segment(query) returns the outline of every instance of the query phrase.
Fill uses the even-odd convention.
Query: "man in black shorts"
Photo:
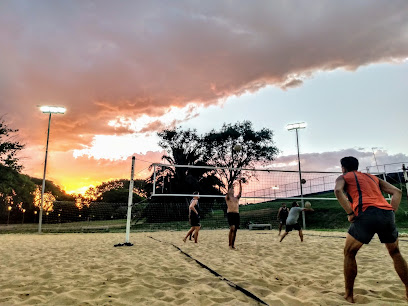
[[[301,227],[298,222],[299,217],[303,210],[304,211],[315,211],[311,208],[303,208],[299,207],[299,205],[296,201],[292,203],[292,207],[289,212],[288,219],[287,217],[286,224],[285,233],[281,236],[280,241],[280,242],[294,229],[298,231],[301,242],[303,242],[303,235]]]
[[[277,220],[279,221],[279,231],[278,235],[280,236],[283,225],[287,226],[286,225],[286,221],[289,213],[289,209],[287,208],[285,203],[282,203],[280,208],[279,208],[277,216]]]
[[[239,193],[235,198],[234,193],[234,184],[230,187],[227,194],[225,198],[227,205],[227,215],[228,223],[230,227],[229,238],[229,245],[230,249],[235,249],[235,245],[236,234],[240,224],[239,206],[239,202],[242,192],[242,184],[240,179],[239,181]]]
[[[354,283],[357,273],[356,255],[363,244],[368,244],[371,240],[375,233],[377,233],[381,242],[384,243],[394,263],[394,267],[402,282],[404,283],[406,291],[406,297],[408,300],[408,267],[406,262],[400,252],[398,244],[398,233],[395,223],[395,212],[398,208],[402,197],[402,192],[397,188],[387,182],[380,179],[373,175],[362,173],[358,171],[358,160],[352,156],[342,158],[340,162],[342,167],[343,174],[337,178],[334,192],[340,204],[347,213],[348,220],[351,224],[346,239],[344,253],[345,299],[349,302],[354,303],[353,291]],[[382,194],[382,192],[392,195],[391,202],[387,202]]]

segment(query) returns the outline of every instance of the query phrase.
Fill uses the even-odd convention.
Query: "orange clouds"
[[[170,106],[183,107],[190,103],[208,105],[231,95],[238,95],[248,90],[255,91],[269,83],[284,87],[299,86],[302,80],[293,80],[291,75],[312,73],[316,70],[329,70],[341,67],[352,69],[371,63],[406,58],[408,53],[408,43],[405,35],[407,23],[404,13],[408,10],[407,1],[396,1],[390,6],[381,1],[359,2],[315,2],[311,3],[293,2],[207,2],[199,5],[182,1],[170,4],[147,1],[124,1],[119,5],[101,1],[97,6],[87,1],[56,3],[51,1],[38,3],[29,1],[2,3],[0,14],[0,39],[2,75],[0,79],[1,111],[7,113],[33,144],[41,144],[43,137],[39,133],[46,119],[35,109],[38,104],[65,105],[69,111],[53,122],[54,139],[59,149],[63,150],[89,143],[92,135],[126,134],[133,132],[127,128],[115,129],[106,124],[118,115],[136,119],[143,115],[162,116]],[[150,124],[147,130],[162,129],[161,123]]]
[[[391,5],[382,1],[310,1],[208,1],[200,3],[185,1],[173,3],[150,1],[100,1],[96,4],[89,1],[44,1],[36,2],[28,1],[3,1],[0,5],[0,113],[5,114],[12,127],[20,129],[20,136],[37,157],[31,156],[39,169],[44,152],[33,149],[45,145],[47,122],[47,116],[39,112],[37,105],[61,105],[67,108],[66,115],[53,115],[51,131],[52,153],[64,155],[64,172],[59,168],[59,172],[72,179],[78,176],[69,169],[83,169],[89,174],[93,165],[99,174],[103,166],[114,172],[106,160],[99,170],[95,161],[83,158],[73,159],[72,154],[75,150],[96,158],[92,146],[103,137],[141,138],[144,134],[175,126],[198,115],[197,108],[218,103],[229,96],[257,90],[269,84],[284,88],[299,86],[316,71],[340,68],[354,69],[371,63],[402,60],[408,57],[407,20],[408,2],[395,0]],[[151,147],[126,153],[122,158],[151,150]],[[33,164],[27,164],[26,168],[38,173]],[[152,120],[142,121],[146,115]],[[100,150],[110,150],[108,145]],[[113,139],[110,148],[116,145]],[[96,175],[89,180],[96,181]],[[184,110],[177,113],[175,108]]]

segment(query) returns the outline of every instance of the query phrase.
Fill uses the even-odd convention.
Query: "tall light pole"
[[[10,213],[12,209],[13,208],[9,205],[7,209],[8,209],[8,214],[7,225],[9,225]]]
[[[300,123],[287,124],[286,128],[288,131],[295,130],[296,132],[297,151],[298,157],[298,165],[299,179],[300,187],[302,208],[304,208],[303,192],[302,183],[301,168],[300,159],[299,146],[298,133],[298,129],[301,129],[306,128],[307,124],[304,122],[300,122]],[[305,230],[306,228],[305,215],[302,211],[303,227]]]
[[[43,204],[44,200],[45,182],[46,173],[47,159],[48,152],[49,136],[50,131],[51,115],[54,114],[64,114],[66,110],[67,109],[63,107],[51,106],[41,106],[40,109],[43,113],[48,113],[49,115],[48,125],[47,136],[45,159],[43,177],[41,196],[41,200],[39,216],[39,222],[38,233],[41,233],[42,229],[42,224]]]
[[[375,154],[374,149],[378,149],[374,147],[372,149],[375,162],[377,168],[378,174],[380,173],[376,158]]]
[[[274,192],[274,198],[276,201],[276,190],[279,190],[279,186],[275,185],[276,186],[272,186],[272,188]]]

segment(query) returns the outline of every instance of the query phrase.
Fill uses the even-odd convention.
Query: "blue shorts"
[[[398,238],[398,232],[396,228],[395,221],[395,215],[394,211],[390,210],[386,210],[380,209],[376,207],[370,206],[366,210],[356,217],[354,223],[351,224],[348,233],[357,240],[362,243],[367,244],[370,242],[375,233],[377,233],[382,244],[383,243],[394,243]]]

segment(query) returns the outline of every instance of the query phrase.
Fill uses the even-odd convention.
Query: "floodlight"
[[[66,112],[66,108],[65,107],[51,106],[41,106],[40,109],[43,113],[64,114]]]
[[[307,124],[308,123],[302,122],[298,123],[288,124],[286,127],[287,130],[291,130],[298,129],[306,128]]]

